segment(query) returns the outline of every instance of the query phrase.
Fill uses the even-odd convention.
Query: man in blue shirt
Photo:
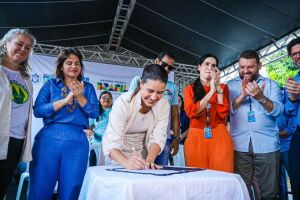
[[[230,115],[231,129],[231,133],[234,145],[235,172],[241,175],[247,186],[251,198],[254,199],[252,188],[255,190],[255,196],[259,199],[279,199],[279,147],[278,128],[276,122],[276,117],[280,115],[283,111],[282,97],[280,89],[277,83],[267,78],[260,76],[259,71],[261,65],[258,53],[253,50],[247,50],[241,53],[239,60],[239,77],[235,78],[227,83],[230,91],[230,100],[231,110]]]
[[[170,112],[171,117],[168,128],[167,132],[168,136],[164,150],[162,151],[160,155],[156,158],[155,163],[159,165],[168,165],[169,157],[170,152],[172,152],[172,156],[176,155],[178,151],[180,139],[179,135],[180,125],[179,121],[178,104],[178,91],[176,86],[173,82],[169,81],[168,80],[164,94],[164,98],[168,100],[171,107],[171,114]],[[165,68],[165,69],[168,73],[169,74],[174,68],[175,59],[173,55],[171,53],[165,52],[161,52],[155,60],[154,63],[160,65]],[[131,91],[135,90],[138,85],[141,76],[136,76],[131,82],[130,86],[129,91]],[[173,135],[171,140],[171,130],[173,131]]]
[[[299,95],[300,93],[300,69],[298,74],[293,78],[289,78],[287,82],[285,87],[289,97],[285,105],[285,111],[286,115],[296,117],[297,128],[293,136],[291,141],[289,159],[290,175],[291,187],[293,195],[294,200],[300,200],[300,171],[299,173],[300,165],[300,109],[299,105],[300,101]],[[296,38],[291,41],[287,46],[288,54],[292,59],[295,65],[300,68],[300,38]]]
[[[289,165],[288,161],[289,155],[290,142],[293,135],[297,127],[297,120],[295,116],[288,118],[285,113],[284,113],[277,118],[277,124],[279,129],[280,145],[280,199],[283,200],[288,200],[288,192],[287,188],[286,171],[290,176],[289,169]],[[284,105],[288,99],[287,93],[286,92],[283,101]],[[282,89],[282,93],[284,94],[284,92]]]

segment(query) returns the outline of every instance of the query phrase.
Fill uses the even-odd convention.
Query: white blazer
[[[3,70],[3,66],[0,65],[0,130],[0,160],[3,160],[7,158],[8,146],[9,141],[10,123],[11,120],[18,120],[16,119],[11,119],[11,109],[12,97],[12,93],[9,81],[6,75]],[[32,160],[31,149],[31,132],[32,114],[33,102],[32,95],[33,89],[32,84],[30,79],[25,79],[25,83],[29,92],[30,92],[31,100],[29,113],[28,119],[28,123],[26,129],[26,135],[22,153],[21,160],[25,162],[28,162]]]
[[[103,152],[106,157],[108,157],[112,149],[117,149],[122,150],[121,148],[123,144],[123,138],[129,127],[131,127],[133,121],[136,115],[141,108],[141,95],[139,91],[130,102],[133,92],[132,90],[131,92],[127,92],[118,97],[118,99],[114,102],[111,113],[110,112],[109,122],[104,135],[102,143],[103,147]],[[146,135],[146,147],[149,153],[150,145],[154,143],[159,145],[162,151],[165,145],[167,137],[167,128],[169,120],[170,108],[168,101],[162,98],[152,107],[151,111],[152,117]]]

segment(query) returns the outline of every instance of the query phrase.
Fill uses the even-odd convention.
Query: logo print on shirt
[[[26,88],[24,88],[24,86],[15,81],[11,81],[10,83],[12,91],[12,101],[16,103],[17,104],[22,104],[26,103],[29,97],[29,94]]]

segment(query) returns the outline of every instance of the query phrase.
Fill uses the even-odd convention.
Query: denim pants
[[[47,200],[52,198],[53,191],[57,181],[58,181],[59,200],[77,200],[79,195],[84,176],[86,171],[88,159],[89,149],[88,139],[83,131],[83,128],[75,125],[61,124],[54,123],[54,124],[47,125],[40,130],[35,139],[32,151],[33,156],[33,160],[30,164],[30,178],[29,199],[32,200],[41,200],[39,199]]]
[[[166,141],[165,147],[164,148],[160,155],[159,154],[155,161],[155,164],[166,166],[168,165],[169,161],[170,150],[171,140],[173,140],[168,138]]]
[[[296,131],[292,137],[290,146],[289,163],[289,171],[290,175],[291,187],[293,195],[293,199],[296,200],[300,200],[300,127],[298,126]]]
[[[279,165],[280,173],[280,189],[280,199],[283,200],[288,200],[288,196],[287,181],[286,173],[287,171],[289,175],[288,157],[289,153],[289,151],[284,151],[286,152],[280,152],[280,167]]]

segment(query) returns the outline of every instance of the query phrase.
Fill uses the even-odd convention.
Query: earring
[[[2,46],[2,51],[4,54],[7,53],[7,48],[4,46]]]

